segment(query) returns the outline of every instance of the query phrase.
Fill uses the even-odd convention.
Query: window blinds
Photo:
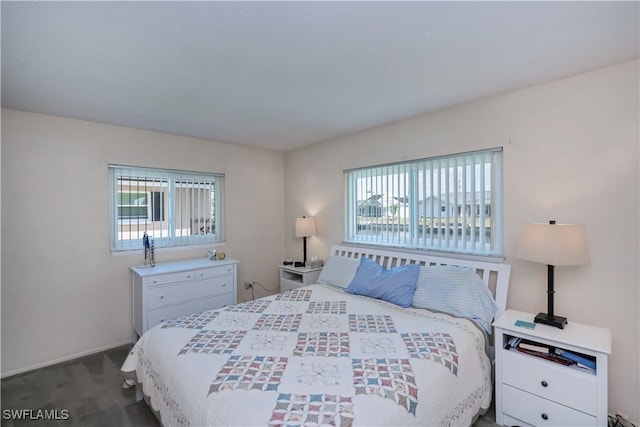
[[[347,241],[352,242],[495,256],[502,255],[502,148],[493,149],[350,170],[345,172],[347,193]]]
[[[147,233],[157,247],[206,244],[222,240],[221,198],[224,175],[110,165],[111,207],[111,247],[113,251],[136,249],[141,247],[142,236]]]

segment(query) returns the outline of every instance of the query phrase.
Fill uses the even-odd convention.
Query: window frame
[[[349,169],[344,170],[345,194],[345,222],[344,239],[346,243],[367,245],[496,258],[504,257],[503,228],[503,147],[486,149]],[[396,233],[379,231],[368,234],[362,231],[363,225],[372,226],[358,221],[358,212],[375,196],[377,201],[384,200],[379,194],[391,185],[396,188],[386,200],[387,207],[381,206],[383,219],[387,213],[386,219],[377,220],[381,229],[396,229]],[[483,221],[480,226],[476,226],[477,217],[489,220],[489,226]],[[431,232],[429,239],[425,237],[426,230],[439,227],[439,231]],[[468,168],[472,171],[459,176],[460,168]],[[409,204],[397,203],[405,197],[411,200]],[[488,240],[477,227],[490,234]],[[472,194],[471,202],[461,199]],[[448,226],[438,226],[446,218]],[[476,180],[479,168],[482,177]],[[400,222],[399,208],[404,216]],[[490,182],[486,183],[485,174],[488,174]],[[434,227],[433,219],[440,219]],[[371,192],[371,198],[365,198]],[[430,174],[428,181],[425,174]],[[479,214],[483,209],[486,214]],[[430,220],[432,227],[427,227]],[[450,233],[450,228],[456,231]]]
[[[112,253],[142,250],[142,239],[119,239],[119,232],[123,226],[135,225],[132,232],[139,234],[143,231],[148,231],[146,227],[154,222],[161,222],[161,228],[155,230],[162,235],[153,237],[155,248],[169,248],[219,244],[224,244],[224,174],[191,171],[108,164],[109,182],[109,229],[110,249]],[[208,184],[213,192],[213,196],[207,196],[207,200],[198,200],[199,206],[195,213],[209,224],[209,219],[200,216],[206,209],[204,205],[210,203],[214,220],[214,232],[209,232],[208,226],[205,234],[180,235],[186,226],[182,215],[182,211],[178,212],[177,207],[184,208],[176,196],[176,188],[191,191]],[[121,218],[119,211],[122,191],[119,182],[124,176],[136,183],[147,181],[154,183],[143,191],[138,187],[130,193],[146,194],[147,217],[131,218]],[[162,204],[159,208],[160,219],[156,219],[155,205],[156,193],[160,193],[159,199]],[[191,218],[189,224],[192,230],[195,221]],[[157,190],[164,187],[166,190]]]

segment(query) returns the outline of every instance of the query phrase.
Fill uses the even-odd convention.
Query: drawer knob
[[[160,323],[162,323],[166,320],[163,318],[162,318],[160,319]]]
[[[544,420],[548,420],[549,417],[548,416],[546,413],[542,413],[544,414],[541,414],[542,419]]]
[[[155,280],[154,279],[153,284],[156,284],[157,282],[157,280]]]
[[[543,387],[547,387],[548,386],[548,382],[544,380],[542,382],[541,380],[541,384]]]
[[[225,283],[221,286],[226,287],[226,283]]]
[[[160,295],[160,299],[164,299],[164,295]]]

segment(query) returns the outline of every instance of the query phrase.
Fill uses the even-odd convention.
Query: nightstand
[[[316,282],[323,267],[317,268],[309,268],[280,265],[280,291],[283,292],[293,289],[312,284]]]
[[[495,362],[496,421],[498,425],[563,426],[607,426],[607,372],[608,356],[611,352],[611,332],[606,329],[569,321],[564,330],[538,323],[533,330],[514,325],[517,320],[533,322],[534,314],[508,310],[494,322],[496,355]],[[510,348],[508,342],[514,338],[525,339],[531,343],[569,351],[595,360],[595,370],[582,368],[574,365],[567,366]]]

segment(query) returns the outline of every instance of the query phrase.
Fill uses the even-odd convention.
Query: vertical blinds
[[[222,240],[221,225],[221,191],[223,180],[223,175],[110,165],[112,212],[112,225],[111,246],[114,251],[140,248],[143,235],[147,233],[157,247],[210,243]]]
[[[347,194],[347,242],[374,244],[497,256],[502,255],[502,148],[479,151],[345,171]]]

